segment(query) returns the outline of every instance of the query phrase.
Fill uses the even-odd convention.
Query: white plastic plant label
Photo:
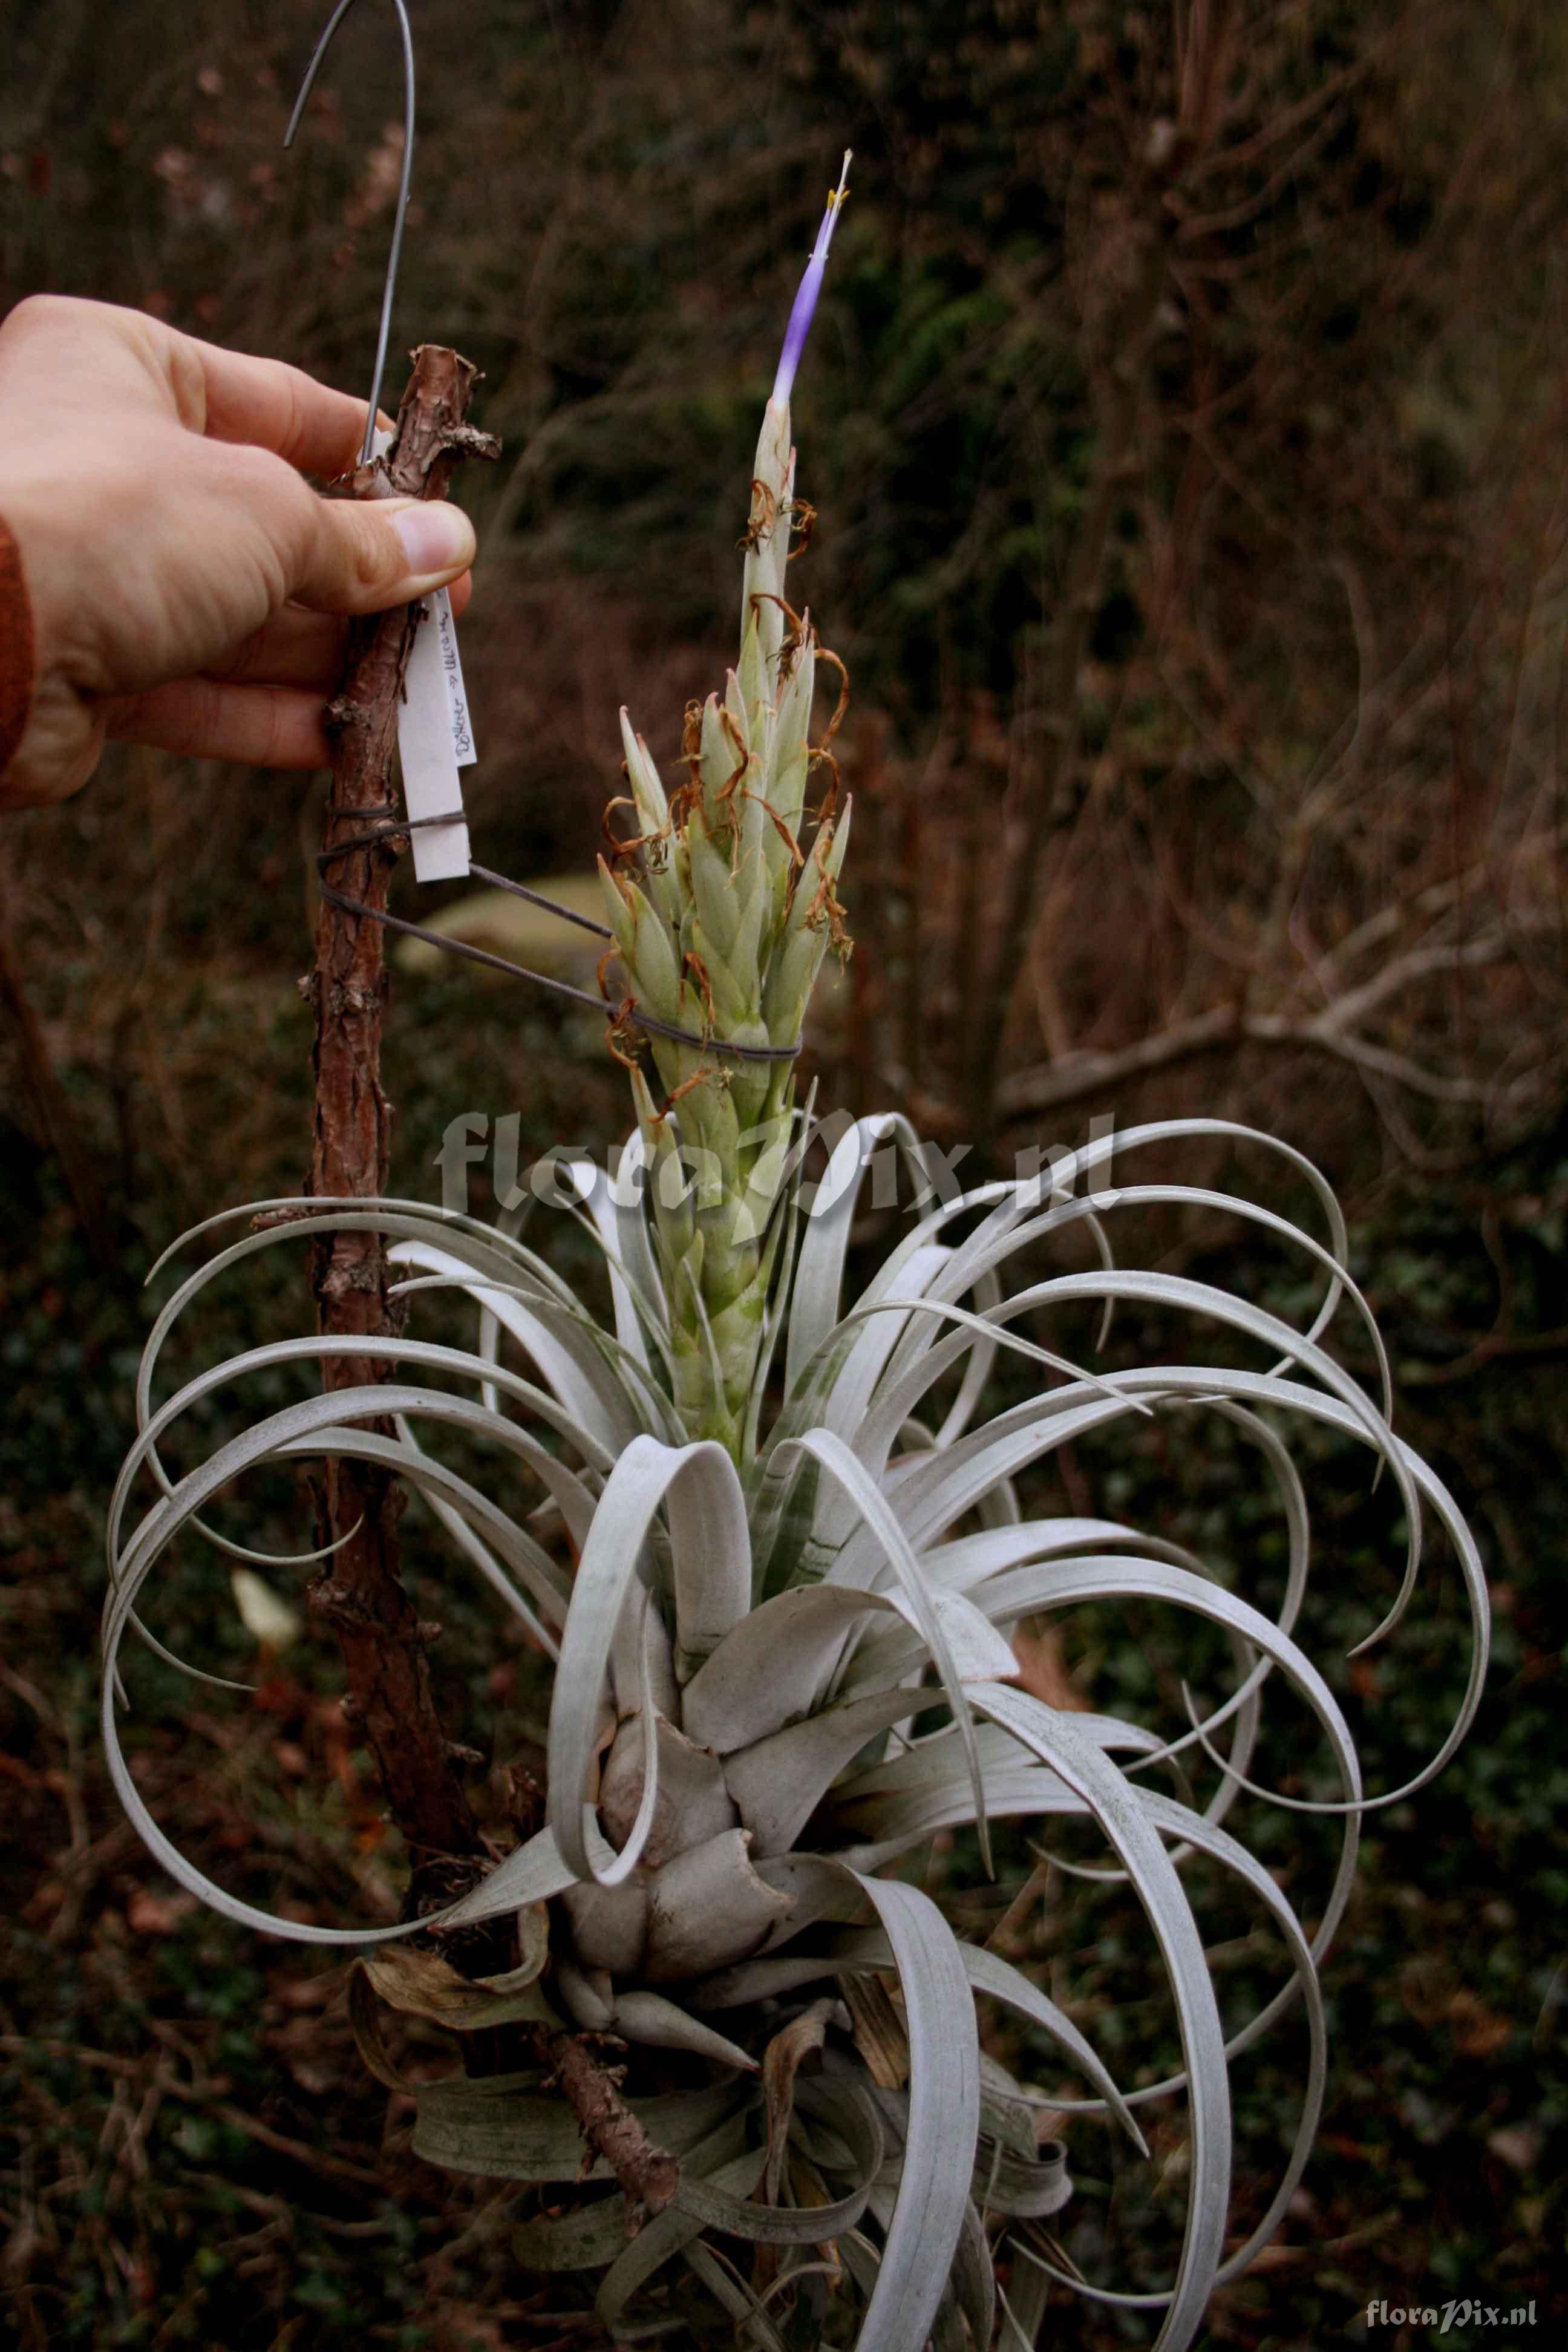
[[[398,718],[399,751],[407,815],[415,821],[454,814],[451,824],[422,824],[410,834],[416,877],[420,883],[466,877],[470,871],[471,856],[468,828],[463,820],[459,770],[477,759],[448,592],[444,589],[423,600],[405,677]],[[382,455],[392,436],[378,432],[374,454]]]
[[[421,883],[468,876],[471,861],[468,826],[463,821],[458,763],[440,628],[434,597],[424,600],[406,667],[398,719],[398,738],[405,807],[410,820],[425,820],[455,813],[453,824],[419,824],[410,835],[416,879]]]

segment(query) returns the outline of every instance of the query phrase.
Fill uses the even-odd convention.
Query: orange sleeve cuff
[[[4,772],[18,745],[26,722],[35,680],[35,645],[31,608],[19,552],[7,525],[0,519],[0,773]]]

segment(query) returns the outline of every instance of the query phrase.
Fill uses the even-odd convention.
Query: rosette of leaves
[[[675,1397],[671,1330],[646,1208],[580,1169],[583,1212],[604,1244],[615,1304],[603,1323],[522,1239],[408,1202],[331,1205],[233,1242],[184,1280],[153,1327],[141,1383],[141,1430],[111,1507],[103,1732],[121,1798],[159,1861],[228,1916],[304,1940],[374,1946],[410,1930],[309,1927],[236,1901],[184,1857],[153,1821],[119,1749],[114,1692],[122,1638],[170,1545],[235,1478],[261,1465],[348,1453],[395,1470],[553,1659],[546,1825],[446,1916],[447,1925],[521,1912],[532,1958],[454,2023],[553,2014],[658,2055],[661,2088],[632,2105],[682,2166],[676,2201],[626,2243],[619,2196],[590,2183],[565,2218],[532,2224],[519,2248],[530,2263],[602,2270],[601,2312],[626,2326],[678,2256],[756,2343],[782,2343],[793,2298],[869,2352],[992,2339],[996,2253],[1013,2254],[1006,2341],[1030,2341],[1053,2269],[1033,2226],[1068,2194],[1059,2152],[1035,2147],[1036,2092],[981,2054],[973,1997],[1005,2003],[1083,2077],[1082,2112],[1111,2116],[1135,2141],[1149,2101],[1185,2096],[1192,2146],[1189,2220],[1168,2298],[1156,2341],[1189,2343],[1214,2284],[1240,2272],[1278,2221],[1306,2161],[1321,2094],[1324,2024],[1317,1972],[1349,1895],[1363,1792],[1345,1717],[1294,1633],[1310,1565],[1307,1498],[1280,1428],[1285,1416],[1362,1443],[1398,1485],[1410,1530],[1402,1614],[1435,1518],[1461,1567],[1475,1633],[1469,1692],[1443,1750],[1391,1802],[1435,1773],[1470,1722],[1486,1662],[1486,1597],[1477,1549],[1447,1491],[1321,1344],[1330,1310],[1346,1303],[1371,1330],[1325,1187],[1328,1242],[1290,1234],[1324,1282],[1324,1303],[1305,1332],[1206,1282],[1103,1266],[1007,1287],[1009,1262],[1097,1213],[1067,1186],[1096,1163],[978,1188],[920,1219],[853,1301],[840,1298],[850,1221],[866,1169],[898,1121],[847,1125],[811,1214],[795,1170],[782,1208],[795,1241],[769,1296],[755,1398],[778,1349],[777,1401],[742,1455],[684,1432]],[[954,1933],[938,1904],[895,1869],[947,1831],[1016,1817],[1093,1822],[1142,1906],[1182,2033],[1181,2074],[1123,2094],[1077,2026],[1019,1969]],[[251,1254],[352,1221],[386,1234],[425,1281],[460,1283],[487,1327],[470,1352],[410,1338],[353,1344],[395,1361],[395,1379],[273,1411],[176,1480],[161,1470],[159,1446],[216,1390],[324,1352],[313,1337],[247,1350],[152,1404],[156,1364],[170,1328],[205,1284]],[[1222,1415],[1255,1445],[1289,1530],[1285,1599],[1271,1617],[1173,1543],[1112,1517],[1025,1516],[1016,1481],[1073,1439],[1154,1413],[1191,1444],[1201,1414]],[[1235,1650],[1236,1685],[1195,1729],[1058,1710],[1016,1687],[1007,1633],[1024,1619],[1150,1601],[1222,1630]],[[1286,1691],[1307,1710],[1338,1773],[1342,1843],[1333,1885],[1310,1938],[1272,1876],[1225,1823],[1247,1778],[1265,1701]],[[421,2088],[416,2148],[458,2168],[566,2185],[583,2165],[575,2118],[542,2084],[502,2077]],[[1298,2135],[1268,2210],[1243,2247],[1224,2254],[1231,2141],[1226,2066],[1299,1998],[1311,2040]],[[1184,1309],[1255,1341],[1266,1362],[1076,1372],[1016,1326],[1084,1298]],[[1230,1872],[1283,1937],[1293,1974],[1259,2013],[1226,2034],[1182,1867],[1195,1853]],[[1217,1788],[1202,1807],[1150,1780],[1199,1745],[1220,1761]],[[1040,1392],[987,1415],[987,1374],[1002,1349],[1039,1367]],[[489,1442],[497,1475],[481,1486],[443,1465],[434,1441],[445,1428]],[[1168,1121],[1117,1139],[1119,1160],[1170,1144],[1215,1123]],[[565,1527],[571,1567],[542,1543],[520,1471]],[[1198,1187],[1123,1183],[1121,1202],[1211,1202]],[[711,2238],[763,2248],[767,2276],[737,2274]],[[164,1490],[133,1523],[131,1487],[149,1469]],[[390,1411],[395,1437],[353,1425]],[[1285,1239],[1270,1212],[1227,1202]]]
[[[355,2008],[371,2063],[393,2080],[374,1995],[463,2031],[521,2019],[563,2024],[626,2045],[629,2105],[679,2170],[671,2201],[628,2239],[623,2200],[547,2078],[529,2072],[416,2084],[416,2152],[454,2168],[542,2184],[552,2208],[519,2232],[520,2262],[590,2274],[604,2323],[625,2341],[681,2323],[697,2342],[857,2344],[862,2352],[1033,2344],[1052,2281],[1147,2312],[1159,2347],[1190,2344],[1214,2286],[1243,2272],[1283,2214],[1306,2163],[1322,2095],[1326,2021],[1317,1971],[1345,1909],[1363,1811],[1409,1795],[1442,1766],[1471,1721],[1486,1665],[1488,1603],[1477,1548],[1447,1489],[1391,1427],[1387,1369],[1328,1185],[1290,1148],[1215,1120],[1167,1120],[1118,1136],[1115,1204],[1094,1197],[1109,1137],[1029,1179],[985,1183],[912,1218],[868,1281],[847,1288],[849,1233],[872,1161],[896,1151],[924,1175],[916,1137],[892,1116],[817,1129],[793,1094],[792,1064],[724,1050],[791,1047],[825,948],[844,836],[829,818],[802,845],[816,657],[781,586],[793,484],[786,404],[771,403],[758,460],[739,667],[691,728],[689,782],[669,797],[627,729],[640,869],[606,877],[633,1007],[661,1024],[617,1174],[563,1160],[559,1175],[604,1260],[605,1306],[574,1291],[524,1234],[404,1200],[325,1202],[231,1239],[179,1285],[153,1325],[137,1388],[139,1430],[110,1509],[102,1733],[120,1796],[156,1858],[231,1918],[296,1939],[363,1948]],[[237,1900],[183,1855],[153,1817],[121,1751],[117,1709],[123,1643],[175,1540],[194,1530],[252,1565],[263,1557],[208,1530],[202,1513],[250,1471],[337,1454],[393,1471],[552,1663],[544,1824],[437,1918],[374,1929],[309,1926]],[[1297,1635],[1313,1550],[1290,1427],[1359,1444],[1398,1491],[1408,1533],[1399,1622],[1435,1522],[1460,1568],[1474,1636],[1468,1693],[1443,1748],[1405,1788],[1368,1799],[1342,1707]],[[982,1873],[997,1822],[1088,1825],[1141,1906],[1180,2035],[1181,2065],[1164,2080],[1120,2087],[1085,2032],[1022,1969],[962,1933],[913,1874],[935,1839],[968,1832]],[[1031,1516],[1029,1475],[1078,1440],[1153,1420],[1192,1445],[1213,1415],[1253,1449],[1287,1533],[1287,1575],[1272,1614],[1168,1537],[1113,1516]],[[164,1342],[194,1297],[258,1253],[346,1227],[382,1234],[416,1288],[467,1292],[479,1319],[473,1342],[303,1337],[247,1350],[154,1402]],[[1039,2227],[1071,2194],[1061,2147],[1037,2138],[1040,2110],[1101,2118],[1143,2150],[1141,2114],[1184,2100],[1190,2147],[1185,2228],[1169,2288],[1141,2295],[1067,2275]],[[1022,1622],[1153,1604],[1229,1645],[1230,1684],[1172,1723],[1059,1709],[1019,1686],[1011,1635]],[[1311,1728],[1338,1785],[1329,1800],[1278,1799],[1338,1819],[1339,1864],[1311,1932],[1229,1821],[1251,1778],[1265,1706],[1284,1699]],[[1207,1280],[1118,1267],[1108,1242],[1121,1207],[1222,1208],[1299,1254],[1317,1303],[1302,1328]],[[1227,2252],[1232,2126],[1227,2067],[1296,2001],[1308,2029],[1298,2129],[1266,2212]],[[1289,1968],[1273,1998],[1226,2030],[1184,1872],[1194,1856],[1218,1866],[1279,1934]],[[1054,1316],[1121,1301],[1221,1328],[1257,1360],[1085,1369],[1040,1338]],[[176,1477],[162,1449],[213,1396],[338,1350],[383,1365],[384,1381],[272,1409]],[[1126,1171],[1194,1138],[1276,1152],[1318,1197],[1321,1239],[1246,1200]],[[516,1914],[521,1964],[477,1988],[400,1938]],[[983,2052],[974,2003],[983,1996],[1049,2043],[1081,2095],[1048,2097]],[[1348,1312],[1380,1370],[1370,1394],[1323,1344]],[[1090,1268],[1040,1274],[1042,1247],[1088,1234]],[[469,1476],[441,1457],[453,1433],[492,1467]],[[994,1395],[1002,1356],[1030,1374],[1021,1402]]]

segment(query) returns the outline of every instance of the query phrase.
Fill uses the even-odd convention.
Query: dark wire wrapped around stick
[[[444,812],[416,820],[398,816],[391,803],[363,812],[379,819],[374,830],[345,838],[319,853],[316,861],[321,894],[331,904],[452,954],[530,982],[588,1008],[717,1056],[755,1063],[792,1061],[800,1055],[803,1040],[784,1047],[746,1046],[679,1028],[633,1006],[616,1006],[605,997],[526,968],[497,953],[444,935],[428,927],[369,907],[337,891],[328,881],[325,869],[338,857],[353,851],[389,844],[419,828],[453,823],[453,815]],[[472,875],[607,941],[614,939],[609,929],[531,888],[474,863]]]

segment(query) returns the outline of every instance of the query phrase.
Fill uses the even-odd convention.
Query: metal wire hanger
[[[719,1056],[751,1062],[792,1061],[800,1055],[801,1040],[784,1047],[744,1046],[669,1024],[631,1004],[617,1009],[607,998],[521,966],[510,960],[343,896],[327,881],[327,866],[352,851],[393,843],[420,827],[466,821],[463,810],[418,819],[399,818],[393,803],[363,812],[378,819],[374,830],[324,848],[316,858],[321,893],[331,904],[464,959],[522,980],[646,1031]],[[404,68],[405,118],[402,163],[383,294],[361,465],[373,458],[404,230],[410,195],[415,130],[415,66],[412,33],[404,0],[393,0],[399,24]],[[471,875],[520,898],[614,945],[614,931],[536,891],[472,862]],[[285,150],[291,148],[320,68],[353,0],[339,0],[306,67],[283,141]]]
[[[378,338],[360,463],[369,463],[373,454],[405,224],[410,195],[414,144],[416,104],[415,64],[411,29],[404,0],[393,0],[399,24],[404,66],[405,116],[402,165],[380,314]],[[342,20],[353,5],[355,0],[340,0],[308,63],[282,142],[286,151],[291,148],[318,72]]]

